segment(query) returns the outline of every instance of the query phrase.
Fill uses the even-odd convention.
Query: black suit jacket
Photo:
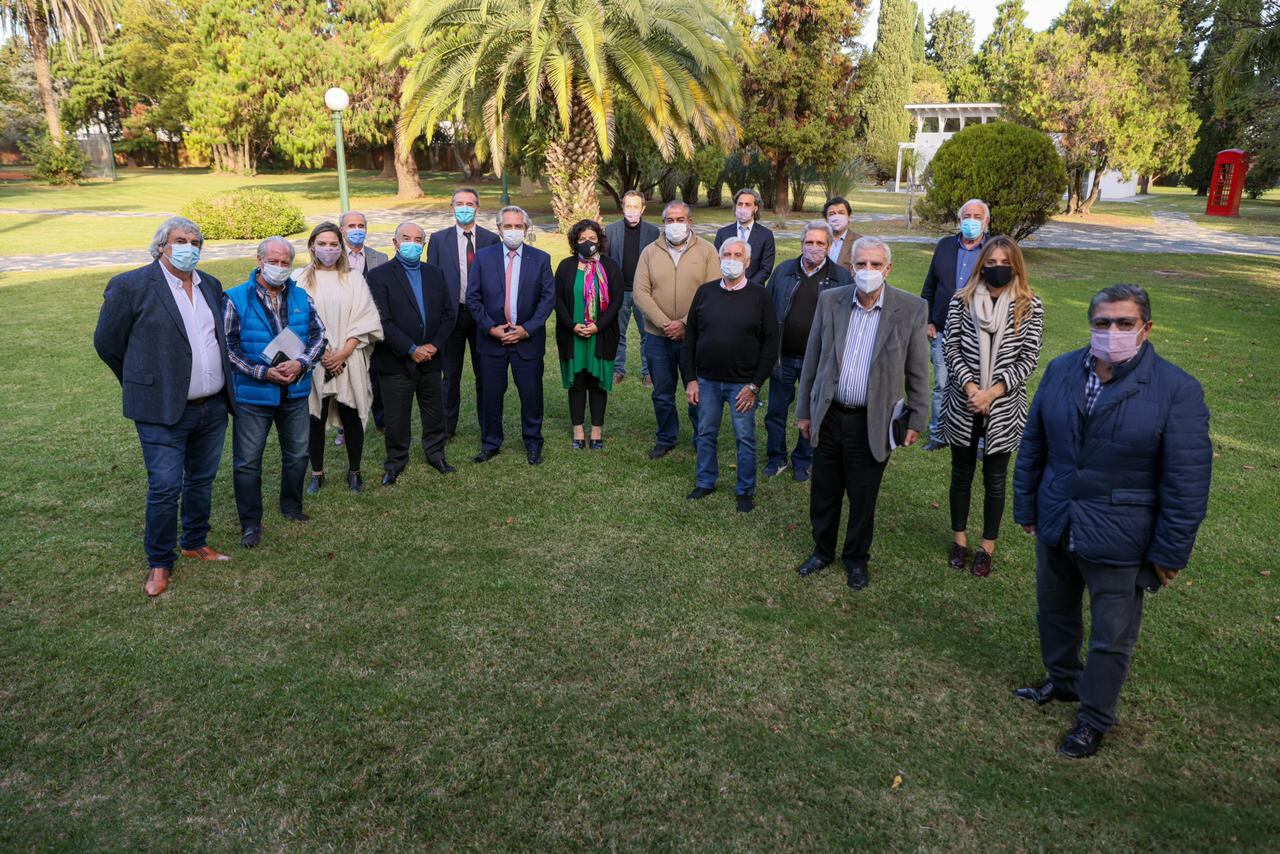
[[[611,257],[603,256],[601,261],[608,283],[608,307],[602,311],[596,324],[599,330],[595,337],[597,358],[615,360],[620,337],[618,318],[625,292],[620,266]],[[556,338],[560,361],[568,361],[572,356],[574,339],[574,298],[573,291],[577,274],[577,256],[571,256],[562,260],[556,270],[554,282],[555,288]]]
[[[933,324],[939,333],[943,333],[951,300],[956,292],[957,254],[961,246],[958,234],[941,238],[936,245],[921,293],[929,308],[928,323]],[[987,238],[985,234],[978,248],[985,244]]]
[[[430,234],[426,262],[441,268],[451,293],[457,295],[457,302],[465,304],[465,291],[467,284],[459,278],[459,260],[455,224]],[[500,242],[498,235],[475,224],[473,231],[473,240],[476,252],[483,248]]]
[[[384,337],[375,347],[372,364],[379,373],[410,373],[415,369],[432,372],[442,370],[443,358],[440,353],[425,362],[415,364],[409,354],[412,347],[431,344],[442,352],[455,324],[458,308],[457,300],[449,292],[443,272],[436,266],[425,262],[420,265],[426,320],[425,326],[419,312],[417,302],[403,264],[397,259],[366,272],[366,280],[380,315]]]
[[[751,261],[747,269],[747,278],[749,282],[765,287],[774,268],[776,252],[775,239],[773,232],[757,220],[752,226],[747,243],[751,246]],[[726,240],[738,236],[738,224],[734,222],[719,229],[716,234],[714,244],[717,252]]]
[[[157,260],[150,265],[117,275],[108,282],[94,335],[94,348],[122,385],[123,415],[131,420],[173,425],[181,418],[186,406],[192,368],[192,354],[183,319]],[[220,281],[206,273],[200,273],[199,289],[213,315],[215,331],[222,359],[225,384],[222,393],[229,411],[235,411],[230,390],[231,367],[228,355],[223,318],[225,298]]]

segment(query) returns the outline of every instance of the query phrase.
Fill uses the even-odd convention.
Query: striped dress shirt
[[[855,293],[848,331],[841,363],[841,371],[837,393],[837,403],[849,407],[865,407],[867,403],[871,362],[884,302],[884,287],[870,310],[863,308]]]

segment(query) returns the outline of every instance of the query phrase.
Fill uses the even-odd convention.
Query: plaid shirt
[[[1094,368],[1095,361],[1092,354],[1086,354],[1085,365],[1087,371],[1086,386],[1086,398],[1085,402],[1086,414],[1090,414],[1100,395],[1103,385]]]
[[[240,319],[232,301],[228,299],[225,303],[224,322],[230,361],[234,370],[260,381],[267,381],[268,366],[247,359],[242,352],[240,341],[241,328]],[[296,287],[293,291],[308,300],[309,311],[307,340],[311,342],[302,356],[298,358],[304,374],[318,362],[327,345],[324,325],[317,313],[309,295]],[[287,300],[283,291],[278,296],[269,292],[259,282],[254,291],[265,311],[273,333],[278,335],[284,326],[287,315]]]

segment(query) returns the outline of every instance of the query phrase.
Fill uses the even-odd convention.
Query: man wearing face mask
[[[470,271],[466,305],[477,323],[481,373],[484,390],[481,447],[471,462],[484,463],[498,454],[504,440],[503,411],[509,371],[520,397],[522,437],[529,466],[542,464],[543,379],[546,342],[545,324],[555,307],[554,283],[548,254],[526,244],[531,223],[528,213],[518,206],[507,206],[498,211],[497,222],[501,243],[478,251]]]
[[[1090,346],[1061,355],[1049,364],[1032,403],[1015,468],[1014,520],[1036,537],[1038,626],[1042,658],[1048,677],[1041,685],[1014,690],[1014,696],[1042,705],[1051,701],[1078,702],[1076,725],[1067,732],[1057,752],[1070,759],[1092,756],[1115,723],[1118,701],[1141,625],[1144,592],[1155,592],[1171,583],[1188,562],[1200,524],[1206,515],[1213,454],[1203,390],[1196,379],[1158,355],[1149,338],[1152,327],[1150,301],[1144,288],[1123,284],[1105,288],[1093,296],[1089,308]],[[1088,660],[1079,662],[1083,635],[1081,604],[1084,589],[1089,591],[1091,619]]]
[[[195,272],[203,240],[199,227],[187,218],[173,217],[158,229],[150,247],[154,263],[113,277],[107,285],[94,338],[96,351],[122,385],[123,415],[135,423],[148,476],[144,545],[150,569],[144,587],[147,596],[157,596],[167,588],[177,555],[179,512],[181,516],[181,556],[200,560],[221,561],[229,558],[207,544],[212,488],[222,455],[228,412],[234,409],[226,379],[231,373],[224,331],[220,322],[224,297],[220,282],[212,276]]]
[[[852,274],[852,246],[862,235],[849,229],[851,205],[844,197],[834,197],[827,200],[823,208],[823,215],[832,231],[832,241],[828,256],[831,261]]]
[[[692,232],[692,211],[685,202],[671,201],[663,210],[663,234],[642,252],[637,264],[634,291],[635,303],[644,316],[647,335],[644,340],[653,386],[652,399],[657,425],[656,442],[648,457],[655,461],[669,454],[678,440],[679,427],[675,398],[677,378],[686,385],[692,376],[682,372],[682,347],[685,336],[687,314],[696,291],[705,284],[719,280],[720,262],[716,249]],[[687,413],[696,434],[696,408],[691,404]]]
[[[233,433],[234,490],[242,535],[242,547],[253,548],[261,541],[263,509],[261,475],[264,450],[271,427],[275,424],[281,453],[281,480],[279,504],[282,516],[290,521],[305,522],[311,520],[303,511],[303,483],[307,472],[310,428],[309,402],[313,367],[319,363],[327,345],[326,330],[309,295],[289,277],[295,250],[285,238],[277,236],[265,239],[258,247],[258,266],[245,282],[227,292],[223,319],[232,370],[231,377],[236,409]],[[302,342],[303,352],[294,358],[271,359],[263,351],[286,327]]]
[[[762,204],[761,196],[755,189],[745,188],[734,193],[735,222],[718,230],[713,244],[718,251],[728,239],[734,237],[744,240],[751,246],[752,261],[747,273],[749,281],[753,284],[765,286],[774,268],[776,250],[774,234],[771,230],[757,221]]]
[[[340,216],[338,224],[346,243],[346,252],[350,269],[364,275],[389,260],[386,254],[366,245],[367,233],[367,219],[364,214],[358,211],[347,211]]]
[[[768,286],[780,327],[780,354],[768,384],[768,407],[765,422],[768,438],[768,461],[764,472],[766,477],[775,477],[788,468],[786,422],[802,369],[805,352],[820,293],[833,288],[853,284],[850,273],[829,258],[832,231],[825,221],[814,221],[807,225],[802,235],[801,257],[783,262],[775,271]],[[798,482],[808,481],[813,449],[806,437],[799,435],[792,453],[793,478]]]
[[[947,370],[944,347],[946,318],[953,296],[968,282],[985,243],[990,219],[990,208],[980,199],[970,199],[958,210],[959,234],[942,238],[936,245],[921,295],[929,306],[928,333],[934,375],[929,428],[929,440],[923,448],[927,451],[936,451],[947,445],[938,438],[938,422],[947,384]]]
[[[622,198],[623,219],[606,226],[605,239],[608,256],[619,266],[623,278],[624,294],[619,316],[620,334],[616,357],[614,384],[621,382],[626,376],[627,337],[633,310],[640,333],[642,377],[645,385],[651,385],[650,374],[644,349],[645,325],[643,316],[634,304],[634,279],[641,252],[659,238],[659,228],[642,219],[645,203],[643,193],[633,190],[624,194]]]
[[[869,583],[868,567],[878,492],[891,449],[890,432],[896,402],[905,397],[906,428],[900,444],[913,445],[926,422],[928,402],[928,340],[925,335],[927,307],[923,300],[886,284],[892,268],[891,249],[880,237],[862,237],[853,248],[855,286],[831,289],[821,294],[806,350],[796,409],[799,431],[815,445],[810,510],[814,550],[796,571],[802,578],[816,573],[834,560],[841,513],[846,494],[850,504],[842,555],[848,587],[862,591]]]
[[[457,320],[444,348],[443,358],[444,406],[446,437],[451,440],[457,431],[460,409],[460,387],[466,352],[470,346],[470,361],[474,378],[477,424],[482,428],[484,423],[481,411],[482,395],[477,336],[482,333],[466,305],[466,292],[470,269],[479,250],[499,243],[498,235],[476,223],[480,205],[478,190],[467,187],[455,189],[451,201],[454,223],[430,235],[426,262],[442,270],[450,293],[456,297]]]

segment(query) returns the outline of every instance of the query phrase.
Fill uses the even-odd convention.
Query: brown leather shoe
[[[172,570],[161,567],[151,567],[144,587],[147,597],[155,597],[160,595],[167,589]]]
[[[207,545],[198,549],[192,550],[182,549],[180,554],[184,557],[195,558],[206,561],[226,561],[231,560],[230,556],[220,552]]]

